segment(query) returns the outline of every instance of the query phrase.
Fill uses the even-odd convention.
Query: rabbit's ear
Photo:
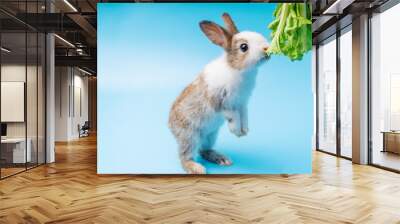
[[[231,17],[228,13],[224,13],[222,16],[223,19],[226,27],[229,32],[233,35],[239,32],[236,26]]]
[[[201,22],[200,23],[200,27],[205,34],[213,43],[222,47],[226,49],[230,48],[231,44],[232,35],[226,30],[222,27],[210,21],[203,21]]]

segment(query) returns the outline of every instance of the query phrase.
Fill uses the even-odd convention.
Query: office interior
[[[366,200],[386,200],[379,192],[383,189],[385,193],[397,195],[399,187],[391,178],[396,179],[400,170],[400,65],[397,52],[400,52],[400,33],[397,27],[400,20],[400,2],[396,0],[310,0],[313,9],[312,28],[313,35],[312,66],[314,105],[314,131],[312,151],[318,174],[312,177],[319,185],[317,192],[322,191],[334,194],[356,192],[354,198],[360,197]],[[96,141],[97,122],[97,18],[96,11],[97,3],[121,2],[126,3],[157,3],[170,2],[165,0],[124,0],[1,0],[0,5],[0,83],[0,109],[1,133],[0,156],[0,185],[5,186],[20,177],[27,183],[31,175],[40,175],[34,171],[56,169],[59,158],[63,159],[63,169],[69,166],[73,170],[76,165],[73,160],[87,142]],[[90,185],[95,187],[110,178],[120,181],[124,178],[128,181],[122,186],[133,184],[147,189],[138,190],[131,186],[137,195],[150,191],[158,193],[157,187],[146,188],[145,180],[134,182],[137,176],[121,177],[107,177],[95,176],[96,180],[90,180]],[[284,185],[288,187],[303,183],[311,183],[309,177],[284,175],[273,177],[251,177],[274,185],[280,180],[285,180]],[[221,179],[210,177],[206,180],[192,175],[196,181],[185,184],[183,179],[174,179],[181,190],[202,181],[206,182],[204,197],[215,193],[212,188],[223,185],[210,183]],[[388,200],[384,216],[383,223],[396,223],[398,216],[393,212],[386,212],[392,209],[399,211],[396,202]],[[326,216],[347,223],[357,223],[357,219],[345,219],[349,213],[345,211]],[[67,179],[63,186],[75,183],[73,189],[84,189],[85,181],[79,183],[75,176],[73,180]],[[79,162],[90,160],[95,167],[96,146],[91,146],[91,154]],[[315,216],[315,220],[325,220],[317,213],[307,213],[311,208],[311,204],[306,210],[304,220]],[[371,180],[361,187],[354,182],[376,175],[383,178]],[[53,177],[47,173],[41,176],[44,182]],[[148,181],[152,183],[165,177],[156,176]],[[319,164],[321,158],[331,158],[330,162]],[[240,0],[240,2],[273,2],[277,1],[250,1]],[[290,198],[291,192],[284,196],[275,199]],[[328,173],[329,178],[320,174],[321,170]],[[216,206],[218,196],[210,201]],[[294,205],[290,209],[302,207],[293,201]],[[77,200],[92,202],[89,197]],[[369,216],[357,210],[356,215]],[[311,196],[300,202],[307,204]],[[358,208],[360,200],[351,206]],[[371,208],[378,207],[382,204],[372,204]],[[109,183],[107,191],[115,186]],[[118,199],[115,206],[123,203]],[[122,215],[119,209],[115,214]],[[228,183],[237,183],[229,179]],[[90,175],[85,173],[83,179]],[[92,172],[96,170],[86,168]],[[345,186],[338,186],[343,182]]]
[[[62,1],[22,1],[6,0],[0,2],[1,76],[1,116],[0,175],[1,179],[14,175],[44,164],[55,162],[54,143],[72,141],[91,133],[96,134],[96,55],[95,22],[96,1],[80,3],[77,7],[89,15],[76,14],[77,10],[74,6]],[[78,25],[85,24],[86,28],[92,30],[85,30]],[[61,15],[65,12],[72,15]]]
[[[399,112],[400,95],[399,88],[399,66],[396,60],[396,50],[399,50],[400,45],[395,43],[400,34],[394,27],[396,22],[400,20],[400,5],[393,1],[379,2],[353,3],[343,9],[342,15],[332,19],[332,24],[318,24],[318,20],[313,23],[314,34],[313,39],[314,46],[313,57],[314,64],[316,107],[316,150],[324,152],[362,164],[367,164],[395,171],[400,171]],[[365,6],[370,9],[363,12]],[[360,135],[354,139],[353,134]],[[357,122],[357,126],[353,126],[353,122]],[[358,107],[355,112],[352,107]],[[351,145],[356,142],[356,146]]]
[[[37,1],[6,0],[1,2],[1,113],[2,142],[1,146],[1,178],[47,163],[54,162],[54,141],[69,141],[79,138],[82,126],[88,127],[92,133],[96,133],[97,122],[96,113],[96,1]],[[358,41],[354,36],[353,20],[361,15],[366,30],[361,30],[367,42],[363,46],[366,56],[364,74],[369,82],[362,83],[367,93],[365,105],[367,134],[365,141],[369,142],[362,162],[358,157],[354,161],[360,163],[373,165],[400,171],[400,74],[396,54],[400,47],[397,43],[398,32],[393,28],[399,19],[400,5],[394,1],[354,2],[350,4],[338,3],[337,10],[342,7],[340,14],[321,11],[336,1],[313,1],[313,57],[315,108],[315,149],[332,155],[351,160],[354,152],[352,144],[353,121],[352,117],[362,115],[353,113],[353,101],[354,60],[353,44]]]

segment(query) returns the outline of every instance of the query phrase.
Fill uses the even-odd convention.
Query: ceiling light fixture
[[[94,75],[93,74],[85,70],[78,67],[78,71],[79,70],[84,73],[90,76]]]
[[[327,15],[332,14],[332,15],[334,14],[339,15],[337,14],[342,14],[344,9],[353,3],[356,0],[337,0],[327,8],[322,14]]]
[[[58,38],[58,39],[62,41],[66,44],[73,48],[75,48],[75,45],[65,39],[60,36],[56,34],[53,35]]]
[[[83,55],[84,54],[83,49],[79,48],[77,48],[76,51],[78,55]]]
[[[2,52],[3,51],[7,53],[10,53],[12,51],[6,48],[2,47],[0,48]]]
[[[64,0],[64,3],[68,5],[74,12],[78,12],[78,11],[68,0]]]

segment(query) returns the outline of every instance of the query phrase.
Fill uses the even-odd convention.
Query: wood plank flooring
[[[260,175],[249,176],[243,175],[221,176],[137,176],[132,175],[110,176],[97,176],[96,171],[96,137],[91,137],[66,144],[56,144],[56,163],[40,167],[4,180],[0,181],[0,223],[152,223],[320,223],[400,223],[400,175],[368,166],[351,165],[351,162],[318,152],[314,153],[314,171],[312,175],[300,175],[282,176]]]
[[[2,177],[5,177],[10,176],[17,173],[24,171],[25,171],[25,167],[21,168],[1,168],[1,173]]]

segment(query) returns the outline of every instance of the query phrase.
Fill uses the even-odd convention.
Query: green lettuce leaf
[[[281,54],[289,57],[292,61],[297,60],[301,60],[304,54],[308,52],[312,48],[311,17],[311,8],[309,4],[299,3],[279,3],[276,8],[273,14],[275,18],[267,27],[272,31],[271,33],[272,39],[271,44],[266,53],[267,55],[276,54]]]

